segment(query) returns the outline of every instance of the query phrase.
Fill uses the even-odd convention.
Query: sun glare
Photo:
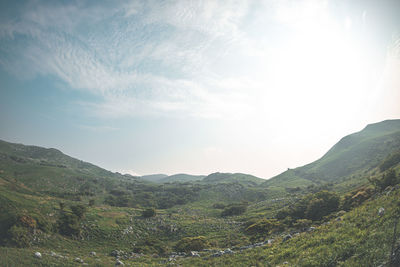
[[[265,96],[269,106],[280,103],[282,101],[269,101],[273,99],[285,100],[286,105],[290,114],[282,114],[287,118],[293,117],[297,118],[312,117],[319,119],[335,118],[341,119],[349,113],[360,112],[360,99],[369,95],[366,91],[370,84],[373,71],[368,60],[369,56],[364,44],[352,37],[350,19],[347,17],[346,21],[340,22],[327,19],[309,20],[302,20],[300,25],[296,25],[296,19],[292,23],[296,30],[292,37],[286,45],[276,49],[273,61],[270,65],[274,66],[272,72],[266,78],[266,82],[272,89],[275,95],[269,93]],[[272,108],[276,110],[283,110],[276,107]]]

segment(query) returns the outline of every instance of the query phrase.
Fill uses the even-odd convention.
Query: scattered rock
[[[284,242],[292,238],[292,235],[288,234],[289,235],[285,235],[283,238],[283,242]]]
[[[378,211],[378,216],[383,216],[385,212],[385,209],[382,207],[380,207]]]
[[[124,266],[125,264],[121,261],[117,259],[115,265],[116,266]]]
[[[119,256],[120,252],[117,250],[113,250],[110,254],[110,256],[114,256],[115,257]]]
[[[74,259],[75,262],[82,263],[84,262],[81,258],[77,257]]]
[[[310,227],[306,230],[309,232],[313,231],[317,228],[313,227]]]
[[[190,256],[195,257],[200,257],[199,253],[196,251],[191,251],[190,254]]]
[[[234,251],[233,251],[229,248],[225,250],[224,253],[225,254],[234,254]]]
[[[223,255],[224,255],[224,251],[219,251],[211,255],[211,257],[219,257]]]
[[[55,252],[51,251],[50,254],[50,256],[54,257],[58,256]]]
[[[34,255],[35,257],[41,259],[42,257],[42,256],[40,252],[35,252]]]

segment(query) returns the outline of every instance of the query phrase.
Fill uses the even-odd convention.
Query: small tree
[[[95,200],[94,199],[90,199],[88,204],[90,207],[94,206],[95,202]]]

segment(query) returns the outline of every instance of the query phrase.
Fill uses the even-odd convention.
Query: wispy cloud
[[[212,67],[216,60],[222,57],[231,46],[239,42],[241,35],[239,28],[242,19],[247,13],[248,1],[225,1],[221,4],[214,1],[193,2],[171,1],[135,1],[127,3],[89,6],[79,2],[65,5],[54,3],[31,2],[21,9],[19,18],[10,20],[0,26],[1,50],[10,57],[0,56],[1,65],[17,75],[24,72],[26,77],[38,75],[55,75],[76,90],[85,90],[102,97],[102,103],[86,103],[98,115],[121,116],[138,116],[152,114],[210,117],[222,118],[236,109],[250,109],[240,99],[244,94],[243,88],[227,87],[219,81],[219,73]],[[7,41],[20,39],[18,47],[7,45]]]

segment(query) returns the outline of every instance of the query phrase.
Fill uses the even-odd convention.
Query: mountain
[[[354,183],[359,183],[363,182],[359,178],[365,177],[365,173],[371,171],[375,168],[387,157],[400,149],[400,120],[388,120],[377,123],[368,125],[361,131],[354,133],[344,137],[327,152],[323,157],[316,161],[307,165],[293,169],[290,169],[264,182],[262,186],[271,187],[302,187],[310,185],[317,185],[325,183],[333,183],[348,182],[352,179]]]
[[[264,182],[266,180],[251,175],[239,173],[221,173],[217,172],[209,175],[202,180],[203,183],[213,184],[220,183],[238,183],[250,185],[258,185]]]
[[[180,174],[176,174],[164,178],[158,181],[162,183],[180,182],[184,182],[197,181],[201,180],[206,176],[202,175],[198,175]]]
[[[168,177],[168,175],[162,174],[153,174],[151,175],[145,175],[140,177],[141,179],[151,182],[159,182],[163,179],[167,177]]]

